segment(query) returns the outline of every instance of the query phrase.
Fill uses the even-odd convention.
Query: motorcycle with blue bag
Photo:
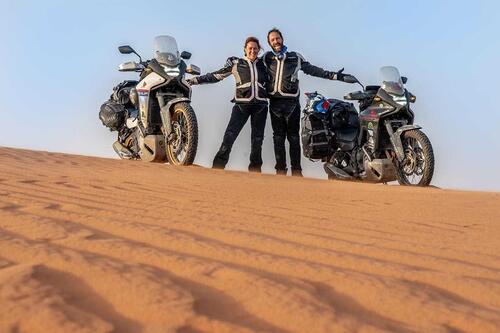
[[[359,103],[359,113],[352,103],[334,99],[328,99],[316,92],[306,94],[307,100],[302,119],[302,129],[301,136],[304,156],[312,160],[320,160],[324,162],[324,167],[329,179],[354,180],[381,183],[385,183],[397,180],[401,185],[428,186],[431,182],[434,170],[434,156],[431,142],[418,125],[414,125],[414,113],[410,105],[416,101],[416,97],[405,88],[407,77],[401,77],[397,68],[390,66],[381,67],[382,85],[364,87],[354,76],[346,75],[344,82],[357,83],[364,89],[346,95],[343,99]]]

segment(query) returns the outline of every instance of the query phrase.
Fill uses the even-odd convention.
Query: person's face
[[[268,37],[268,41],[273,50],[277,52],[281,51],[283,44],[283,40],[278,32],[271,32]]]
[[[246,56],[249,60],[253,61],[258,58],[257,57],[260,50],[260,49],[257,43],[255,42],[248,42],[245,48],[245,52]]]

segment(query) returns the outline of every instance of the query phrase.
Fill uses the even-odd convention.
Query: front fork
[[[175,132],[172,131],[171,116],[170,111],[174,106],[176,104],[181,102],[185,102],[190,103],[190,99],[186,97],[180,97],[174,98],[165,103],[164,96],[173,96],[168,94],[162,93],[157,93],[157,97],[160,108],[160,114],[162,121],[163,127],[165,132],[164,132],[167,143],[171,143],[175,138]]]
[[[389,135],[390,140],[396,154],[396,158],[399,164],[404,161],[405,155],[404,148],[402,143],[401,136],[403,132],[415,129],[420,129],[422,126],[414,125],[404,125],[400,127],[394,132],[392,125],[394,123],[401,123],[401,120],[391,121],[388,120],[384,122],[387,131]]]
[[[169,142],[173,139],[172,130],[171,117],[169,109],[169,105],[165,103],[165,101],[163,95],[157,92],[156,96],[160,107],[160,114],[162,121],[164,132],[164,133],[167,143]]]

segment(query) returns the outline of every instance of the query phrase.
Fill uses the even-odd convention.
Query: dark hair
[[[255,37],[252,36],[248,37],[245,41],[244,48],[246,48],[247,44],[251,42],[255,42],[258,45],[259,49],[262,49],[261,44],[260,46],[259,40]]]
[[[281,31],[278,28],[274,27],[268,32],[267,36],[267,40],[269,44],[269,35],[274,32],[279,34],[282,40],[283,38]]]

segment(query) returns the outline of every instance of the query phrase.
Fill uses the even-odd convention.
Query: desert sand
[[[500,194],[353,183],[214,170],[194,166],[183,167],[6,148],[0,148],[0,332],[346,332],[500,332]]]

